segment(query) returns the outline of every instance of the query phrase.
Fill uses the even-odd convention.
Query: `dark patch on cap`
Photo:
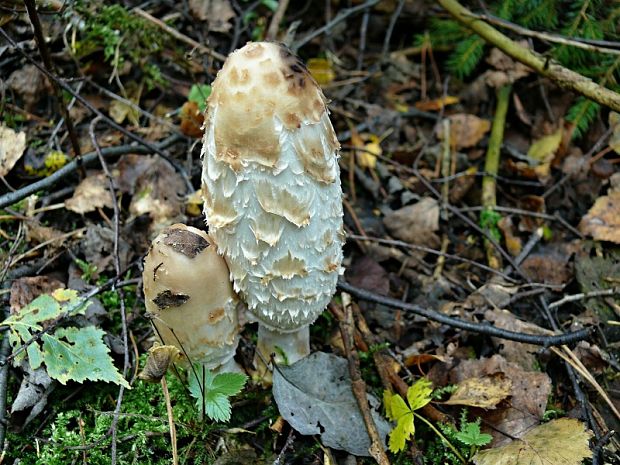
[[[190,296],[185,294],[179,293],[178,294],[174,293],[170,290],[165,290],[157,295],[153,300],[153,301],[161,311],[162,310],[167,309],[171,307],[178,307],[186,303],[190,298]]]
[[[165,231],[165,236],[163,240],[164,244],[172,248],[179,253],[184,255],[190,258],[194,258],[211,244],[201,236],[187,230],[181,229],[171,228]]]

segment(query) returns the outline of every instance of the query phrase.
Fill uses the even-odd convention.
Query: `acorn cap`
[[[341,267],[344,236],[342,220],[342,195],[337,158],[339,145],[330,121],[322,92],[301,61],[282,45],[264,43],[249,43],[229,56],[213,84],[208,103],[203,144],[203,193],[209,231],[228,264],[235,289],[258,320],[269,328],[281,331],[294,331],[313,322],[324,309],[334,293]]]
[[[154,239],[144,262],[143,281],[146,310],[152,320],[162,344],[178,347],[183,358],[205,365],[209,370],[228,362],[234,355],[238,341],[237,299],[229,280],[229,272],[225,262],[218,254],[211,238],[203,231],[181,224],[176,224],[167,228]]]

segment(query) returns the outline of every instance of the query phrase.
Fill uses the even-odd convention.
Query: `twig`
[[[288,449],[292,446],[294,439],[294,430],[291,428],[284,445],[276,458],[273,463],[273,465],[279,465],[281,464],[284,457],[284,455]]]
[[[592,465],[600,465],[601,461],[600,460],[600,455],[602,454],[604,446],[608,443],[615,434],[615,430],[610,430],[602,436],[597,443],[593,449],[593,454]]]
[[[94,114],[100,117],[110,126],[133,140],[146,147],[163,158],[175,168],[182,176],[189,191],[193,192],[193,187],[189,178],[183,167],[174,160],[170,158],[168,154],[158,147],[120,125],[91,104],[89,101],[80,95],[70,86],[62,80],[50,73],[42,66],[27,54],[18,48],[16,43],[6,32],[1,26],[0,33],[9,43],[13,47],[38,69],[46,75],[50,79],[57,83],[62,89],[68,92],[72,95],[83,105]]]
[[[97,152],[93,151],[86,154],[81,157],[81,163],[77,159],[70,162],[52,174],[40,180],[23,187],[13,192],[0,196],[0,209],[7,207],[37,192],[48,188],[60,181],[66,180],[67,176],[78,169],[81,164],[87,165],[95,161],[98,157]],[[104,157],[111,157],[118,156],[130,153],[141,154],[148,154],[153,152],[149,148],[142,146],[137,146],[128,144],[116,147],[102,148],[101,152]],[[179,136],[173,135],[156,145],[160,149],[164,149],[180,140]]]
[[[607,54],[620,55],[620,48],[611,48],[599,43],[580,38],[569,38],[561,35],[527,29],[519,25],[491,15],[478,15],[472,13],[472,17],[494,24],[511,31],[524,36],[532,37],[549,42],[562,44],[590,51]],[[603,41],[605,44],[620,47],[620,43],[614,42]]]
[[[0,450],[4,450],[4,445],[6,434],[7,425],[8,421],[6,417],[6,405],[8,384],[9,372],[9,365],[6,361],[10,354],[11,350],[9,336],[6,332],[2,337],[2,341],[0,347],[0,425]]]
[[[36,41],[46,70],[51,74],[55,72],[47,44],[44,37],[42,28],[37,11],[35,0],[24,0],[28,15],[32,25]],[[73,123],[63,99],[60,89],[55,80],[51,82],[52,84],[59,109],[65,122],[75,157],[79,157],[81,153],[79,142]]]
[[[366,390],[366,384],[360,375],[359,358],[353,342],[354,325],[350,294],[342,293],[342,301],[345,314],[345,319],[340,322],[340,329],[345,349],[351,380],[352,390],[357,402],[371,442],[369,452],[379,465],[389,465],[389,460],[384,449],[383,442],[380,437],[375,423],[370,412]]]
[[[278,6],[273,16],[266,35],[266,39],[272,41],[276,40],[280,24],[282,21],[289,3],[289,0],[281,0],[278,2]]]
[[[591,333],[591,329],[585,329],[573,332],[551,336],[535,335],[505,330],[485,323],[475,323],[456,318],[450,317],[439,312],[423,308],[417,305],[403,302],[389,297],[385,297],[360,288],[355,287],[342,280],[338,282],[338,288],[358,298],[388,306],[394,308],[402,309],[434,321],[456,328],[490,336],[525,343],[546,347],[567,344],[587,339]]]
[[[370,8],[367,8],[363,14],[361,23],[360,28],[360,35],[358,51],[357,63],[356,70],[361,70],[363,65],[364,56],[366,48],[366,42],[368,25],[370,14]]]
[[[387,58],[389,51],[390,42],[393,31],[396,24],[397,20],[401,13],[405,3],[405,0],[399,0],[399,1],[390,18],[390,20],[384,39],[381,57],[381,61],[384,62]]]
[[[560,87],[574,91],[598,103],[606,106],[615,111],[620,111],[620,94],[608,89],[577,73],[560,65],[556,62],[520,45],[488,24],[474,17],[471,11],[459,4],[457,0],[438,0],[439,4],[445,8],[457,20],[514,59],[528,66],[541,75],[550,79],[557,83]]]
[[[543,228],[539,226],[534,232],[528,240],[528,241],[515,259],[515,262],[519,265],[527,258],[533,249],[543,237]],[[513,269],[509,266],[504,269],[505,274],[509,274]]]
[[[329,30],[352,15],[378,4],[380,0],[370,0],[363,3],[347,9],[342,10],[333,19],[323,26],[308,34],[304,37],[293,43],[291,47],[291,50],[296,53],[300,48],[315,38]]]
[[[511,93],[512,85],[506,85],[497,90],[497,104],[488,145],[485,161],[485,171],[490,176],[484,176],[482,182],[482,204],[484,208],[483,213],[493,211],[497,203],[496,198],[496,183],[495,178],[498,174],[500,158],[501,146],[503,141],[506,117]],[[492,244],[485,240],[484,245],[486,250],[488,265],[495,269],[501,269],[501,258],[498,253],[497,249],[492,246]]]
[[[565,296],[561,299],[557,301],[551,303],[547,306],[551,309],[559,307],[567,303],[590,298],[594,297],[611,296],[615,295],[620,294],[620,287],[615,287],[613,288],[607,289],[588,292]]]
[[[172,28],[159,19],[154,17],[140,8],[134,8],[132,11],[143,18],[151,22],[178,40],[191,46],[200,52],[211,56],[223,62],[227,57],[219,53],[187,36]]]

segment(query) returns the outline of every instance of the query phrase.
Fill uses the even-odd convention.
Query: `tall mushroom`
[[[181,224],[176,224],[162,231],[154,240],[144,262],[143,281],[146,310],[151,317],[161,343],[178,347],[185,362],[197,363],[209,370],[218,368],[223,371],[236,371],[233,358],[238,342],[237,298],[232,288],[226,263],[217,252],[210,237],[204,232],[192,227]]]
[[[325,308],[334,294],[341,267],[344,236],[342,217],[342,195],[337,158],[339,145],[329,118],[324,95],[301,61],[283,46],[272,43],[249,43],[229,56],[214,82],[208,103],[203,144],[203,173],[202,177],[205,212],[210,233],[228,264],[235,289],[259,323],[258,349],[265,355],[283,352],[289,364],[309,354],[309,326]]]

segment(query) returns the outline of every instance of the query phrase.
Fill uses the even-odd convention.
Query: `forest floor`
[[[7,1],[0,6],[0,255],[4,320],[0,359],[0,463],[15,464],[428,464],[620,464],[620,382],[618,354],[620,332],[620,115],[605,105],[558,86],[550,64],[570,47],[515,29],[501,29],[525,49],[539,51],[549,62],[536,71],[517,62],[456,21],[440,4],[420,0],[352,1],[194,0],[133,2],[57,1],[27,2]],[[210,404],[232,409],[230,415],[202,412],[184,369],[169,370],[163,382],[149,383],[137,378],[155,338],[142,293],[142,262],[155,235],[176,222],[206,230],[200,190],[203,111],[214,79],[228,54],[251,40],[283,41],[301,58],[329,101],[330,116],[339,141],[345,229],[344,274],[331,304],[311,327],[311,357],[305,365],[276,370],[273,389],[260,380],[253,365],[257,324],[243,326],[235,359],[248,376],[244,389],[212,385]],[[581,52],[594,74],[598,60],[607,60],[594,83],[616,85],[618,56],[595,47],[618,49],[618,43],[590,45]]]

